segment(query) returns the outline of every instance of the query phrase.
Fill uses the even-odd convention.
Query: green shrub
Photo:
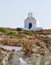
[[[12,31],[10,31],[6,33],[6,35],[11,36],[16,36],[16,32]]]
[[[35,33],[34,31],[24,30],[24,34],[26,34],[31,35]]]
[[[15,29],[18,31],[22,31],[22,29],[20,28]]]
[[[7,31],[8,33],[8,29],[4,28],[0,28],[0,32],[6,33]]]

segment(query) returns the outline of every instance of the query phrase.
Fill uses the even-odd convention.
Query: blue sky
[[[51,0],[0,0],[0,27],[10,27],[14,28],[19,27],[24,27],[24,20],[27,16],[27,14],[31,11],[36,19],[38,20],[43,28],[51,28]]]

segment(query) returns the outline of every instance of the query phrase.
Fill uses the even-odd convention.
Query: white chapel
[[[24,20],[24,29],[27,30],[34,30],[34,31],[38,30],[42,30],[42,27],[38,27],[36,26],[37,24],[37,20],[34,18],[32,13],[28,13],[28,17]]]

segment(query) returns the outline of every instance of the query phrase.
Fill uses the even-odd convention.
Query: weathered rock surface
[[[9,35],[6,33],[2,33],[1,31],[0,36],[0,65],[51,65],[51,30],[45,30],[41,31],[35,31],[37,32],[29,31],[17,31],[15,35],[15,31],[14,34],[11,32],[11,36],[9,31]],[[9,49],[11,46],[19,47],[23,47],[22,48],[21,50],[16,50],[18,51],[14,50],[16,49],[10,50]],[[1,47],[1,45],[5,46],[5,49],[4,47]],[[10,46],[9,48],[6,47],[7,46],[5,45]]]

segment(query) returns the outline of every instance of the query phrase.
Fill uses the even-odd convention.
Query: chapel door
[[[32,27],[32,23],[29,23],[29,29],[33,28]]]

